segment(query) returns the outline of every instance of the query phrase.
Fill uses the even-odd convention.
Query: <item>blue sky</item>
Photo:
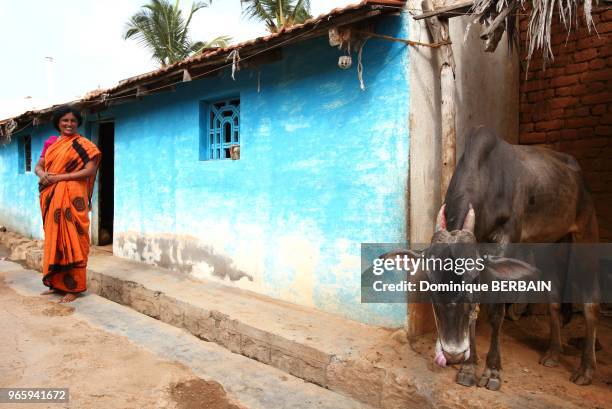
[[[148,52],[132,40],[126,41],[122,39],[126,21],[148,0],[0,0],[0,35],[3,57],[0,66],[0,119],[8,118],[33,108],[40,109],[51,105],[77,99],[89,91],[112,86],[122,79],[157,69]],[[212,6],[196,13],[191,25],[192,39],[205,40],[221,35],[231,35],[236,43],[266,34],[263,23],[242,19],[240,0],[215,0]],[[315,16],[327,12],[333,8],[359,2],[359,0],[311,0],[312,12]],[[183,10],[188,10],[192,0],[180,0]],[[45,57],[52,57],[52,63]]]

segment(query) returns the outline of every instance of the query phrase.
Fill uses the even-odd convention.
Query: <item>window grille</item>
[[[206,151],[203,159],[213,160],[228,159],[232,157],[232,148],[240,146],[240,99],[230,99],[205,105],[208,109],[206,141]]]
[[[26,135],[19,138],[18,141],[18,173],[22,174],[27,172],[31,172],[31,164],[32,160],[31,149],[31,135]]]
[[[32,155],[31,154],[31,136],[27,134],[24,138],[24,156],[25,168],[25,172],[31,172]]]

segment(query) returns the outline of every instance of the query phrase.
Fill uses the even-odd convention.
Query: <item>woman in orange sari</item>
[[[70,107],[63,107],[54,112],[53,123],[61,135],[48,139],[35,169],[36,174],[39,178],[40,204],[45,235],[44,244],[43,273],[43,284],[49,288],[44,294],[50,294],[58,292],[66,294],[59,302],[73,302],[78,294],[86,290],[86,271],[89,249],[89,211],[94,182],[101,155],[95,144],[78,134],[77,130],[82,123],[82,117],[78,111]]]

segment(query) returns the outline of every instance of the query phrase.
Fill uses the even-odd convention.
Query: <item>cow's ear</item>
[[[486,273],[491,276],[491,278],[502,280],[524,280],[536,278],[540,276],[540,271],[535,267],[523,261],[516,259],[489,255],[485,261]]]

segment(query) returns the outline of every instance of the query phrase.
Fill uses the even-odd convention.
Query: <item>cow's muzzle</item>
[[[436,343],[436,352],[435,356],[434,361],[439,367],[444,367],[448,364],[456,364],[464,362],[468,360],[470,356],[470,351],[469,347],[462,351],[454,351],[450,352],[445,350],[442,345],[441,341],[438,339]]]

